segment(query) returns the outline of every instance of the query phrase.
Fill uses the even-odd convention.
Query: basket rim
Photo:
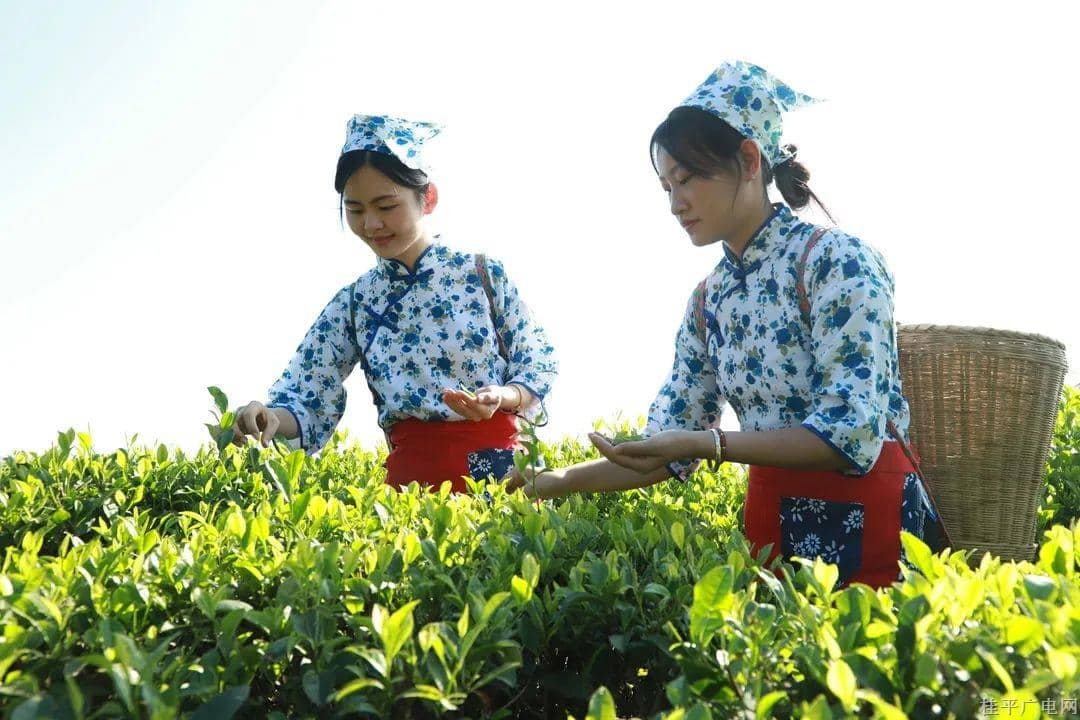
[[[1061,341],[1042,334],[979,326],[967,326],[914,323],[897,323],[898,329],[928,332],[938,331],[974,335],[1039,341],[1053,345],[1065,351],[1066,345]]]

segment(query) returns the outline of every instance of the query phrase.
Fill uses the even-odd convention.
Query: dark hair
[[[739,147],[747,138],[722,119],[701,108],[684,106],[675,108],[655,130],[650,141],[650,156],[654,169],[658,172],[657,155],[660,148],[664,149],[671,157],[692,174],[710,178],[726,172],[741,180],[742,168],[738,158]],[[807,168],[793,157],[772,169],[766,157],[762,156],[762,175],[764,188],[774,181],[786,203],[794,209],[805,208],[812,199],[831,220],[832,216],[807,184],[811,175]],[[786,145],[785,149],[794,154],[798,149],[793,145]]]
[[[346,183],[350,176],[364,166],[370,166],[397,184],[413,190],[416,194],[419,202],[423,205],[430,182],[426,173],[406,166],[397,158],[386,153],[366,150],[352,150],[341,155],[338,160],[335,178],[335,189],[339,194],[339,214],[343,215],[343,191]]]

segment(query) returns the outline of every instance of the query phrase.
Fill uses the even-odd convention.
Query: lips
[[[699,222],[698,220],[692,220],[681,224],[685,230],[689,230],[691,228]]]
[[[374,237],[370,238],[371,242],[378,245],[386,245],[392,240],[394,236],[390,234],[390,236],[378,237]]]

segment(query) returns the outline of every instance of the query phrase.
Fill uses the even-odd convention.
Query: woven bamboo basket
[[[955,549],[972,550],[971,561],[978,562],[985,551],[1008,560],[1033,560],[1036,550],[1036,513],[1044,491],[1045,464],[1057,414],[1067,364],[1064,344],[1039,335],[983,328],[925,325],[900,325],[898,331],[899,364],[904,393],[911,407],[911,440]]]

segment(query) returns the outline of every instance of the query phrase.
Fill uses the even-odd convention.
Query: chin
[[[690,240],[693,246],[698,247],[702,247],[714,244],[717,240],[717,238],[698,232],[696,232],[689,235]]]
[[[402,248],[398,241],[386,246],[382,246],[368,242],[368,246],[378,257],[389,260],[394,259],[404,253],[407,248]]]

